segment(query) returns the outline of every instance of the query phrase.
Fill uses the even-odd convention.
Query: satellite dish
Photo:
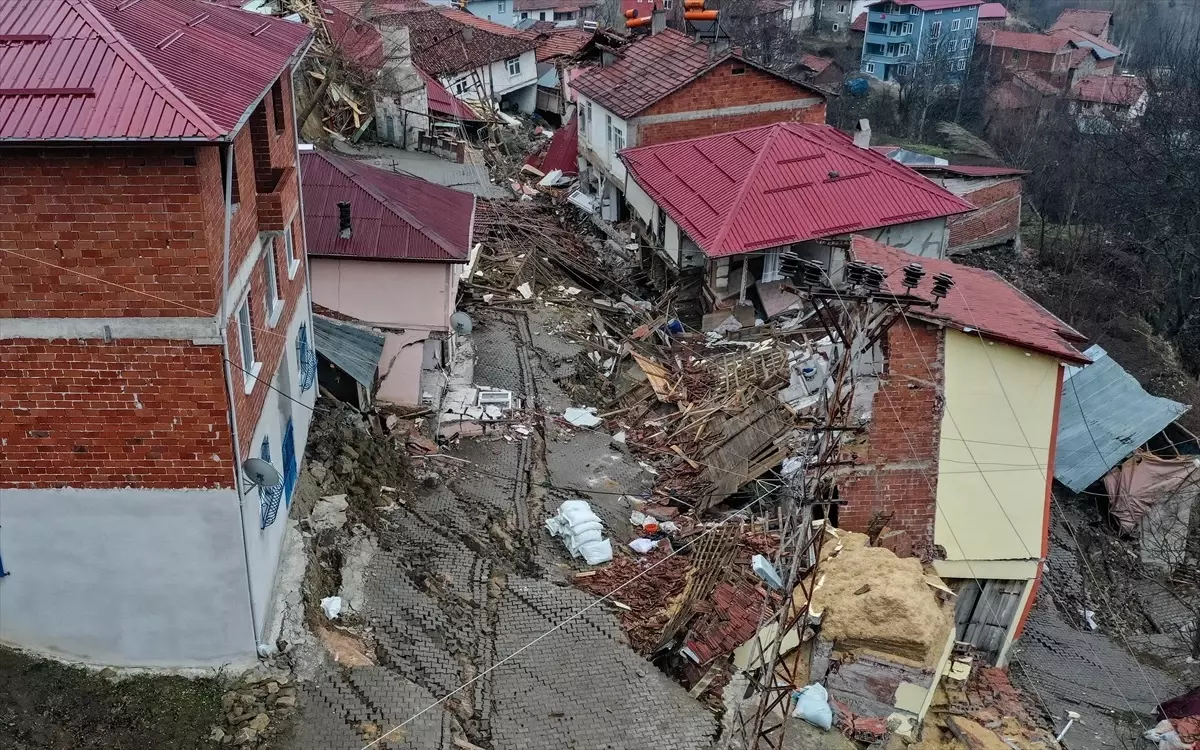
[[[454,331],[459,334],[466,335],[471,333],[473,326],[471,318],[465,313],[460,311],[453,314],[450,318],[451,325]]]
[[[272,488],[282,485],[282,478],[279,472],[269,462],[259,458],[250,458],[242,463],[243,472],[252,485],[261,488]]]

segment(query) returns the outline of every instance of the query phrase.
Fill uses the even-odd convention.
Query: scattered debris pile
[[[921,742],[912,746],[911,750],[1051,750],[1060,746],[1051,730],[1025,710],[1019,692],[1009,683],[1007,672],[999,668],[981,668],[973,670],[965,681],[947,677],[943,682],[943,689],[936,692],[923,729]]]
[[[296,711],[297,691],[290,672],[260,666],[248,671],[222,698],[223,726],[213,726],[208,739],[215,744],[245,748],[267,747],[288,725],[288,719]]]

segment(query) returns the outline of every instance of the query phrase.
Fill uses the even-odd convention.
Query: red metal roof
[[[855,147],[851,138],[831,126],[793,123],[779,123],[741,131],[626,150],[621,155],[638,185],[711,257],[721,257],[868,229],[963,213],[974,208],[902,164],[872,150]]]
[[[620,51],[618,60],[609,66],[593,68],[571,83],[574,90],[622,118],[631,117],[729,59],[734,59],[783,79],[777,72],[764,68],[731,52],[710,58],[708,43],[694,41],[686,34],[669,28],[657,34],[646,36],[626,46]],[[825,92],[797,81],[786,79],[798,87],[825,96]]]
[[[319,4],[329,37],[341,50],[345,56],[360,66],[364,71],[375,73],[382,68],[386,60],[384,52],[382,35],[374,25],[361,19],[357,14],[360,9],[354,9],[355,3],[348,3],[343,0],[322,0]]]
[[[1068,8],[1063,10],[1051,28],[1051,31],[1063,29],[1076,29],[1097,36],[1105,33],[1112,19],[1112,13],[1108,11],[1073,8]]]
[[[978,12],[978,20],[1001,20],[1007,18],[1008,12],[1006,8],[1002,3],[994,2],[985,2],[980,8]]]
[[[819,56],[810,54],[803,54],[800,59],[800,64],[817,74],[824,72],[827,68],[835,62],[832,58]]]
[[[1083,78],[1076,82],[1070,93],[1070,98],[1087,102],[1132,106],[1144,95],[1147,89],[1145,80],[1137,76],[1098,76],[1094,75]]]
[[[530,156],[526,163],[536,168],[544,174],[556,169],[561,169],[564,175],[578,175],[578,126],[577,119],[573,114],[569,121],[555,132],[547,147]]]
[[[413,62],[421,69],[434,76],[451,75],[468,71],[510,58],[535,48],[536,40],[522,31],[499,25],[457,9],[428,7],[423,9],[383,13],[376,11],[376,18],[384,16],[409,28]],[[471,35],[461,33],[464,28],[472,28]]]
[[[437,80],[424,71],[417,68],[419,73],[426,86],[427,102],[428,110],[432,113],[436,113],[462,120],[471,121],[482,121],[481,117],[464,102],[453,95]]]
[[[343,157],[320,151],[303,151],[301,155],[301,180],[308,252],[311,256],[388,260],[459,262],[468,257],[473,225],[475,199],[473,195],[434,184],[411,176],[394,173]],[[340,238],[340,219],[338,202],[351,203],[351,238]]]
[[[0,140],[156,139],[217,139],[232,132],[307,42],[310,32],[306,26],[196,0],[142,0],[134,4],[122,0],[0,0],[0,51]]]
[[[917,258],[902,250],[856,235],[851,240],[851,254],[855,259],[882,267],[888,276],[884,287],[895,295],[904,293],[899,269],[910,263],[919,262],[927,272],[914,293],[927,299],[932,299],[931,290],[934,274],[945,273],[953,276],[954,288],[935,310],[914,308],[914,315],[969,332],[977,331],[985,337],[1053,356],[1072,363],[1087,364],[1091,361],[1073,345],[1087,339],[993,272],[957,264],[947,259]]]

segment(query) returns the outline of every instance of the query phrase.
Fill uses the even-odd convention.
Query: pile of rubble
[[[260,666],[247,672],[233,687],[222,695],[222,709],[225,720],[224,725],[212,727],[209,740],[216,744],[241,748],[257,748],[267,746],[284,731],[296,709],[297,691],[290,672]]]

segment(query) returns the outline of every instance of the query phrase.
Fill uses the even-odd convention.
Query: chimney
[[[650,27],[651,35],[655,35],[665,30],[667,22],[667,11],[656,4],[651,14],[651,22]]]
[[[855,128],[853,139],[854,145],[863,149],[869,149],[871,144],[871,127],[868,119],[864,118],[857,121]]]
[[[351,236],[351,214],[349,202],[338,202],[339,216],[339,237],[343,239],[349,239]]]

